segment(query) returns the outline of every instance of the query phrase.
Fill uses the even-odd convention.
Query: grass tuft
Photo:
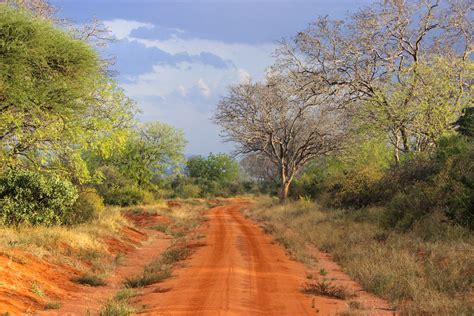
[[[49,302],[44,306],[45,310],[49,310],[58,309],[61,307],[61,303],[59,302]]]
[[[157,283],[161,282],[170,277],[171,277],[171,270],[167,269],[160,271],[147,272],[146,270],[143,274],[131,278],[127,278],[124,282],[124,286],[128,287],[129,288],[138,288]]]
[[[95,287],[102,286],[106,285],[106,282],[101,278],[95,275],[89,274],[85,274],[83,275],[72,279],[73,282],[80,284],[87,285]]]
[[[303,293],[318,296],[323,296],[340,299],[346,299],[350,298],[355,295],[347,289],[343,287],[337,286],[332,284],[326,280],[322,280],[324,281],[313,282],[305,284],[302,290]]]

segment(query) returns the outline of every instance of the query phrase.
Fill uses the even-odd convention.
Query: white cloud
[[[184,54],[191,56],[196,56],[202,53],[210,53],[225,61],[226,67],[217,67],[208,62],[198,60],[174,63],[166,63],[162,60],[156,60],[152,70],[137,76],[126,76],[128,82],[121,84],[129,96],[135,99],[143,111],[141,117],[144,121],[156,119],[184,129],[189,142],[188,153],[206,154],[211,151],[229,151],[232,145],[228,144],[223,145],[218,135],[218,127],[210,122],[210,118],[220,96],[224,95],[227,87],[232,84],[247,82],[252,78],[259,80],[264,77],[266,67],[270,66],[273,60],[271,56],[277,45],[270,43],[251,44],[245,43],[230,43],[218,40],[195,38],[185,38],[184,34],[190,35],[187,31],[169,28],[169,38],[164,40],[154,39],[135,38],[130,36],[133,30],[143,27],[152,28],[153,24],[123,20],[113,20],[104,22],[118,39],[125,39],[138,42],[148,47],[155,47],[171,55]]]
[[[171,95],[179,94],[182,98],[191,98],[197,96],[192,94],[193,90],[198,91],[201,96],[208,97],[212,95],[216,96],[223,91],[227,85],[238,82],[239,76],[237,69],[233,68],[221,69],[199,62],[182,62],[175,65],[163,64],[159,64],[152,67],[154,71],[137,76],[129,83],[125,83],[121,85],[131,97],[145,97],[158,96],[162,98],[166,98]]]
[[[149,29],[154,27],[154,25],[149,23],[145,23],[131,20],[115,19],[113,20],[103,21],[103,23],[118,40],[126,38],[130,35],[133,30],[140,28],[147,28]]]
[[[201,92],[204,96],[209,97],[211,93],[211,91],[209,87],[205,81],[201,78],[199,78],[198,83],[197,81],[198,86],[201,91]]]
[[[147,47],[155,47],[168,53],[173,54],[186,53],[190,55],[198,55],[202,53],[211,53],[226,61],[229,61],[237,67],[251,70],[252,77],[262,78],[266,67],[270,66],[273,60],[271,56],[277,46],[272,43],[251,44],[241,43],[228,43],[216,40],[193,38],[189,39],[180,37],[175,34],[168,39],[163,40],[153,39],[146,39],[129,37],[129,39],[141,43]]]
[[[182,85],[179,85],[178,88],[178,90],[181,95],[181,96],[185,97],[186,96],[188,92],[186,88]]]

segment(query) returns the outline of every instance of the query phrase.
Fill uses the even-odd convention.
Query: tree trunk
[[[395,135],[394,153],[394,156],[396,164],[399,164],[400,160],[399,151],[400,142],[400,138],[398,134],[398,132],[396,132]]]
[[[282,181],[280,188],[279,196],[280,202],[280,203],[284,203],[287,199],[290,185],[291,181]]]

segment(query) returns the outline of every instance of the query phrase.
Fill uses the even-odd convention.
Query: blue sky
[[[52,0],[52,4],[59,8],[59,15],[70,19],[77,23],[83,23],[95,17],[102,21],[109,28],[116,40],[101,52],[106,56],[116,56],[116,62],[113,68],[117,73],[116,79],[129,96],[136,100],[142,111],[139,118],[143,121],[159,120],[184,130],[188,143],[185,153],[206,155],[210,152],[230,152],[233,144],[223,143],[219,135],[219,128],[212,123],[210,118],[220,97],[226,93],[226,86],[251,79],[256,80],[263,78],[266,69],[272,62],[272,53],[280,39],[291,36],[302,30],[318,16],[323,15],[340,18],[360,7],[370,4],[371,0],[322,0],[304,1],[262,0],[256,1],[238,0],[185,0],[178,1],[124,0],[84,0]]]

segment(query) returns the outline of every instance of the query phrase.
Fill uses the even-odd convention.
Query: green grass
[[[127,303],[123,302],[109,301],[106,305],[102,311],[100,312],[100,316],[127,316],[132,315],[136,312],[135,308]]]
[[[73,282],[80,284],[87,285],[95,287],[102,286],[106,285],[106,282],[101,278],[95,275],[89,274],[85,274],[83,275],[72,279]]]
[[[259,221],[273,237],[284,245],[291,254],[305,252],[305,246],[309,243],[331,254],[333,259],[340,264],[344,271],[361,284],[364,289],[388,300],[396,308],[407,314],[424,314],[469,315],[474,314],[474,274],[472,270],[474,263],[474,236],[462,228],[446,224],[435,217],[430,217],[419,223],[411,231],[404,233],[388,228],[382,225],[386,211],[380,208],[374,208],[359,210],[323,210],[315,204],[307,201],[288,203],[284,205],[277,204],[273,201],[263,200],[246,211],[246,215]],[[293,257],[300,258],[301,254]]]
[[[159,231],[166,234],[168,233],[168,225],[164,224],[158,224],[152,227],[151,228],[155,230]]]
[[[122,289],[118,292],[116,294],[114,298],[114,300],[119,301],[128,301],[132,298],[136,296],[138,294],[135,289],[125,288],[123,289]]]

